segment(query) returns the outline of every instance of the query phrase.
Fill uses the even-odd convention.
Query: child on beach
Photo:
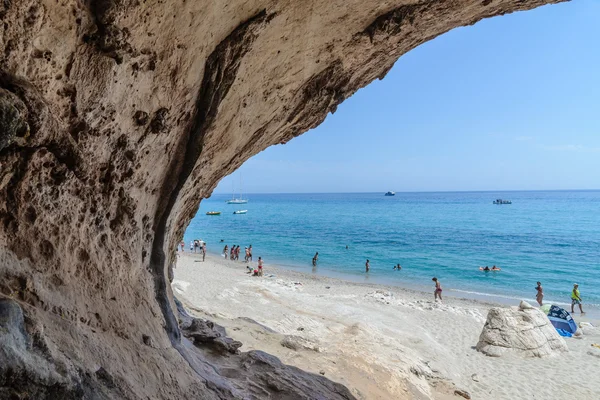
[[[543,304],[543,296],[544,298],[543,289],[541,283],[542,282],[537,282],[537,286],[536,288],[537,292],[536,296],[536,300],[541,307]]]
[[[580,296],[580,293],[578,289],[578,285],[579,284],[575,283],[571,294],[572,303],[571,312],[574,313],[574,306],[577,304],[579,307],[580,311],[582,315],[586,313],[583,312],[582,305],[582,300]]]
[[[442,299],[442,289],[441,284],[436,277],[433,277],[432,280],[433,281],[435,282],[434,301],[437,301],[438,296],[441,303]]]

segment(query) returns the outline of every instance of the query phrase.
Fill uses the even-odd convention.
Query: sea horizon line
[[[509,193],[554,192],[599,192],[600,188],[596,189],[534,189],[530,190],[516,189],[500,190],[502,189],[494,190],[442,190],[420,191],[393,191],[397,194],[411,194],[434,193],[496,193],[500,192],[505,193]],[[385,193],[389,190],[384,190],[380,191],[369,191],[361,192],[351,191],[347,192],[343,191],[325,192],[309,192],[311,191],[303,192],[249,192],[243,194],[245,195],[262,195],[275,194],[279,195],[286,194],[284,195],[311,194],[370,194]],[[235,192],[213,192],[212,195],[228,195],[235,194]]]

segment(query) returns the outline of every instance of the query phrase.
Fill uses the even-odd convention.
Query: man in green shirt
[[[574,284],[574,286],[571,295],[572,303],[571,312],[574,313],[574,307],[576,303],[578,305],[581,312],[581,314],[586,314],[583,312],[582,305],[582,300],[580,296],[580,293],[578,289],[578,284]]]

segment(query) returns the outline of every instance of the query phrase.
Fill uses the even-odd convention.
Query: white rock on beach
[[[489,356],[498,357],[509,350],[527,357],[543,357],[569,351],[566,342],[558,333],[544,313],[525,302],[521,302],[520,307],[504,308],[494,308],[490,309],[483,329],[476,347],[479,351]]]

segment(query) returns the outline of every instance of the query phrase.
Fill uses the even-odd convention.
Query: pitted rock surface
[[[18,382],[36,398],[191,399],[243,398],[254,389],[249,383],[232,383],[243,363],[234,364],[228,372],[208,365],[219,363],[182,337],[168,280],[176,245],[202,199],[209,196],[219,180],[268,146],[284,143],[321,123],[344,100],[376,78],[382,79],[400,55],[455,27],[476,23],[481,19],[561,0],[478,0],[292,1],[236,0],[226,1],[48,0],[0,1],[0,186],[0,297],[18,302],[33,345],[10,356],[4,351],[0,376],[0,390],[11,390],[9,382]],[[322,378],[322,398],[335,398],[342,390]],[[22,380],[10,380],[7,364],[28,371]],[[309,398],[310,387],[294,387],[294,398]],[[282,378],[294,380],[297,370],[287,369]],[[32,362],[41,353],[44,361]],[[272,387],[286,387],[282,380]]]
[[[491,308],[476,347],[481,352],[489,356],[500,356],[508,352],[513,352],[526,357],[543,357],[555,355],[568,351],[567,344],[558,333],[545,314],[538,309],[531,306],[525,302],[521,302],[521,307],[505,308]]]

